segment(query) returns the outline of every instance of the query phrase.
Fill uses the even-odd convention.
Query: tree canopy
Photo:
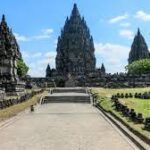
[[[126,71],[127,69],[128,73],[135,74],[150,74],[150,59],[140,59],[142,60],[135,61],[130,64],[127,66],[126,67]]]
[[[17,60],[17,73],[19,77],[22,77],[26,75],[29,69],[27,65],[25,64],[23,60]]]

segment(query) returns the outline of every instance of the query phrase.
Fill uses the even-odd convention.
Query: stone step
[[[85,93],[88,91],[84,88],[54,88],[56,89],[52,89],[53,93]]]
[[[48,96],[44,97],[42,103],[90,103],[90,96],[89,95],[83,96],[79,96],[81,95],[77,96],[78,95],[73,96],[69,95],[71,96]]]

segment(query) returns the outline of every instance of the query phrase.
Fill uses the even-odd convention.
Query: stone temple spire
[[[22,57],[20,51],[19,46],[16,40],[14,35],[13,35],[12,31],[8,26],[4,15],[3,14],[2,19],[0,25],[0,59],[0,70],[1,74],[0,79],[5,80],[7,79],[9,81],[14,81],[18,80],[17,72],[17,68],[16,63],[18,59],[22,59]]]
[[[140,28],[138,28],[137,35],[140,36],[141,35]]]
[[[9,30],[8,26],[7,25],[6,18],[5,20],[5,15],[3,13],[1,21],[1,27],[5,30]]]
[[[88,27],[84,18],[81,18],[79,11],[77,7],[77,4],[74,4],[70,17],[67,17],[65,24],[58,41],[57,47],[56,66],[57,73],[60,74],[67,76],[68,74],[77,75],[85,75],[96,70],[96,61],[94,52],[95,52],[94,44],[92,36],[90,35],[90,31]]]
[[[148,47],[143,36],[142,35],[139,28],[138,29],[137,34],[135,36],[132,44],[130,53],[129,54],[129,58],[128,60],[129,64],[133,62],[134,61],[142,59],[150,58]]]
[[[104,74],[106,73],[106,70],[104,64],[102,63],[101,69],[101,73]]]
[[[6,22],[5,19],[5,15],[3,13],[2,18],[2,22]]]
[[[46,75],[47,79],[49,76],[50,78],[52,74],[51,69],[49,64],[48,63],[46,70]]]
[[[11,45],[10,47],[11,43],[10,45],[10,40],[9,27],[8,28],[7,23],[5,19],[5,14],[4,16],[3,14],[2,19],[0,23],[0,56],[8,55],[7,54],[8,49],[10,49]]]
[[[74,4],[71,16],[75,16],[73,17],[77,16],[80,16],[80,14],[76,3],[74,3]]]
[[[2,18],[0,25],[0,42],[1,40],[0,47],[0,56],[7,55],[7,57],[10,57],[15,56],[19,59],[22,59],[21,52],[20,54],[20,49],[15,37],[12,32],[12,29],[9,28],[6,21],[5,15],[3,15]]]

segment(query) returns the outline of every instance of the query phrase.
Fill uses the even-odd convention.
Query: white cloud
[[[36,52],[38,53],[32,54],[33,59],[34,58],[37,58],[42,56],[42,53],[40,52]]]
[[[119,35],[125,38],[132,40],[134,37],[134,32],[128,29],[123,29],[119,31]]]
[[[23,58],[28,58],[30,56],[28,52],[26,51],[21,51]]]
[[[50,38],[50,35],[36,35],[38,36],[34,36],[29,39],[33,40],[37,40],[46,39]]]
[[[27,51],[21,51],[23,58],[27,59],[28,58],[32,58],[30,59],[34,58],[37,58],[42,56],[42,53],[40,52],[31,53]]]
[[[53,33],[53,29],[49,28],[50,29],[43,29],[41,30],[41,34],[39,35],[37,35],[30,38],[34,40],[35,38],[35,40],[46,39],[50,38],[51,34]]]
[[[52,58],[56,57],[56,52],[54,51],[50,51],[52,52],[47,52],[44,56],[47,58]]]
[[[57,45],[58,41],[58,39],[55,39],[54,42],[55,45]]]
[[[55,68],[55,62],[56,52],[54,51],[50,51],[46,53],[38,52],[33,53],[25,51],[22,51],[22,54],[25,61],[29,67],[29,72],[27,73],[33,77],[44,77],[45,75],[45,71],[48,63],[50,64],[51,68]]]
[[[41,30],[41,34],[33,36],[28,36],[30,37],[22,35],[21,35],[17,33],[14,33],[15,37],[16,37],[17,41],[23,42],[37,40],[47,39],[50,38],[51,34],[53,33],[53,29],[49,28],[47,29],[43,29]]]
[[[22,35],[17,34],[19,33],[14,33],[15,38],[16,36],[17,41],[19,41],[23,42],[31,40],[27,37]]]
[[[120,26],[126,28],[131,26],[131,23],[127,22],[123,23],[121,23]]]
[[[119,22],[128,18],[129,16],[126,12],[125,14],[111,18],[109,21],[110,24],[111,22],[111,24]]]
[[[141,20],[146,21],[150,21],[150,13],[147,13],[141,10],[139,11],[137,11],[135,16],[134,17]]]
[[[96,52],[95,52],[97,60],[97,66],[101,66],[101,63],[104,63],[106,68],[107,72],[114,73],[119,72],[123,72],[126,70],[124,69],[127,64],[127,61],[130,48],[126,46],[122,45],[115,44],[109,43],[95,43],[95,46]]]
[[[43,29],[41,30],[43,33],[45,35],[53,33],[53,29],[49,28],[47,29]]]

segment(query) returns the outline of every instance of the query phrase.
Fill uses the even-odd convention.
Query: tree
[[[127,69],[128,73],[135,74],[150,74],[150,59],[140,59],[142,60],[135,61],[130,64],[127,66],[126,67],[126,71]]]
[[[25,64],[23,60],[17,60],[17,73],[19,77],[22,77],[26,75],[29,69],[27,65]]]

